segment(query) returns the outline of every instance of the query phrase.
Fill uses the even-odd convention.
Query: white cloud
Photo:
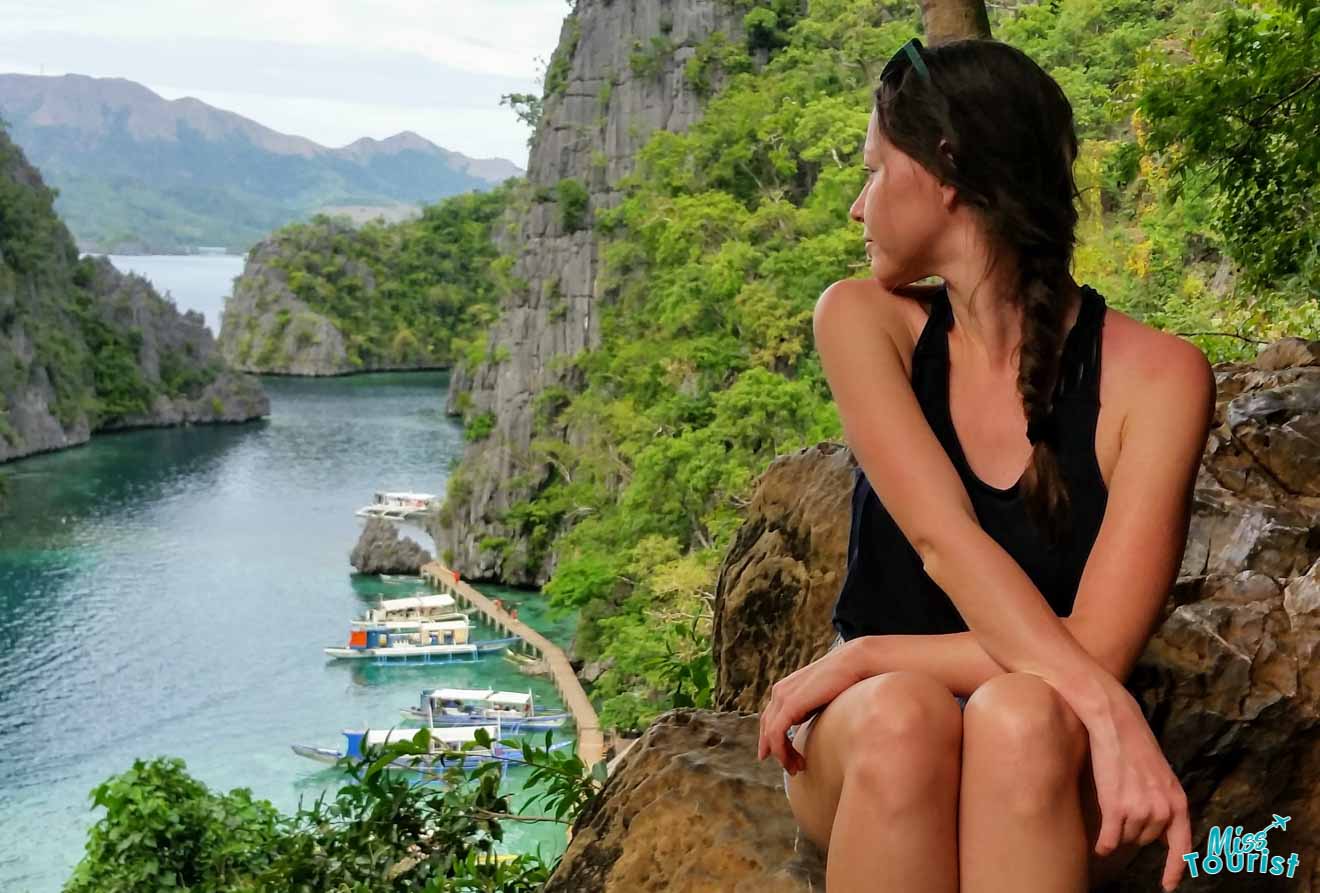
[[[525,167],[528,131],[509,107],[499,105],[500,94],[540,91],[537,80],[556,43],[568,6],[565,0],[480,0],[437,2],[394,0],[311,2],[305,0],[230,0],[224,4],[154,0],[129,0],[116,4],[95,4],[82,0],[45,0],[38,4],[0,0],[0,71],[52,75],[74,72],[99,77],[125,77],[171,99],[189,95],[278,129],[336,147],[362,136],[384,137],[408,128],[449,149],[478,157],[498,155]]]

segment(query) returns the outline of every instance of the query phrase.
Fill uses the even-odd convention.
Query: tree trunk
[[[959,38],[991,38],[990,28],[984,0],[920,0],[927,45],[934,45]]]

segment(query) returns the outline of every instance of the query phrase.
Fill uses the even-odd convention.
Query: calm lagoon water
[[[270,419],[245,425],[138,431],[96,437],[86,446],[0,466],[11,482],[8,510],[0,516],[0,765],[0,891],[57,891],[82,852],[88,826],[99,816],[88,804],[89,789],[143,757],[173,754],[214,791],[243,786],[287,811],[336,784],[335,770],[293,755],[292,742],[341,746],[343,727],[400,724],[399,708],[416,703],[421,689],[441,685],[528,689],[547,706],[560,703],[549,680],[524,676],[498,655],[450,665],[368,667],[327,660],[320,648],[346,639],[347,621],[375,598],[411,594],[423,587],[415,580],[387,581],[356,576],[347,559],[363,523],[352,513],[379,488],[443,492],[451,460],[463,450],[461,427],[442,415],[447,373],[408,373],[316,380],[265,378],[273,409]],[[481,587],[520,605],[520,615],[559,642],[571,639],[573,620],[548,616],[537,594]],[[564,845],[562,826],[510,824],[505,849],[557,853]],[[507,785],[517,791],[526,770],[511,769]],[[404,531],[433,551],[429,536],[415,528]]]

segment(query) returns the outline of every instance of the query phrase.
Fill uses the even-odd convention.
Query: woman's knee
[[[948,689],[932,677],[916,672],[896,671],[869,678],[847,690],[854,693],[848,715],[848,754],[844,768],[844,784],[862,786],[874,795],[900,809],[914,800],[929,800],[933,786],[946,782],[956,792],[962,733],[962,714]]]
[[[1084,724],[1054,688],[1033,673],[1004,673],[983,683],[969,698],[964,711],[964,736],[965,760],[973,760],[978,767],[994,767],[1007,803],[1017,803],[1028,809],[1051,806],[1061,794],[1075,794],[1090,742]]]

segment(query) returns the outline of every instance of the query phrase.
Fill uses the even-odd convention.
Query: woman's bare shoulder
[[[1204,389],[1204,377],[1213,375],[1205,355],[1196,344],[1177,335],[1157,328],[1110,307],[1105,314],[1102,342],[1102,405],[1107,398],[1115,400],[1119,405],[1121,418],[1126,419],[1133,408],[1139,405],[1144,395],[1150,395],[1149,384],[1153,381],[1175,379],[1186,389],[1189,397]]]
[[[892,290],[885,287],[872,277],[863,279],[844,279],[836,281],[826,288],[817,304],[816,313],[839,313],[856,322],[856,331],[863,333],[879,327],[890,335],[903,359],[904,365],[910,376],[912,352],[929,315],[928,306],[932,296],[939,286],[908,285]]]

